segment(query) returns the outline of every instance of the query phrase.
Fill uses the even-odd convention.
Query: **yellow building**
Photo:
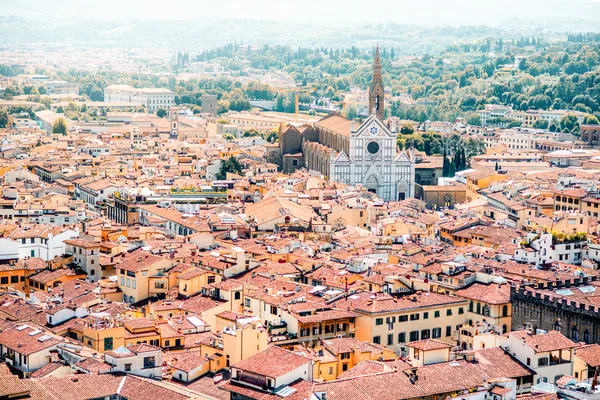
[[[78,338],[82,343],[98,352],[102,353],[113,350],[125,344],[125,329],[123,325],[114,321],[110,321],[102,318],[97,318],[92,321],[86,321],[82,328],[81,334],[81,338]]]
[[[363,342],[355,338],[337,338],[322,341],[314,350],[315,370],[315,378],[325,381],[334,380],[338,378],[342,373],[347,371],[361,362],[366,360],[379,361],[388,361],[396,359],[395,352],[385,347],[369,343]]]
[[[466,181],[466,202],[471,202],[479,197],[478,191],[482,189],[488,188],[492,183],[498,182],[507,181],[508,177],[493,171],[487,171],[478,171],[470,173],[465,175]]]
[[[193,267],[176,276],[177,281],[178,291],[181,296],[191,296],[200,292],[202,289],[210,284],[222,281],[221,280],[221,275],[196,267]]]
[[[173,263],[172,261],[152,254],[144,251],[137,251],[122,258],[114,268],[118,271],[119,283],[119,287],[123,293],[123,301],[127,303],[135,303],[153,296],[167,293],[169,289],[168,278],[165,272]]]
[[[511,331],[511,325],[512,305],[510,301],[510,285],[505,283],[501,284],[494,283],[487,285],[479,283],[474,283],[468,287],[457,291],[455,295],[469,301],[466,324],[460,329],[460,345],[464,350],[469,350],[473,349],[473,337],[479,334],[487,332],[491,330],[503,334]]]
[[[370,342],[384,346],[391,350],[399,352],[408,342],[432,338],[454,345],[459,336],[457,328],[465,322],[468,301],[458,297],[436,293],[420,292],[398,298],[385,294],[374,294],[365,292],[349,296],[334,303],[337,308],[342,309],[351,308],[358,315],[355,320],[355,337],[360,340]]]
[[[577,347],[575,350],[573,371],[575,376],[579,381],[593,378],[596,373],[600,373],[600,345],[596,343]]]

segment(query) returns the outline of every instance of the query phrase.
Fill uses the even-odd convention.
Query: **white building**
[[[357,129],[352,128],[350,140],[350,154],[346,155],[343,151],[339,153],[332,153],[330,170],[332,181],[353,185],[361,185],[371,192],[375,193],[385,201],[400,201],[414,196],[415,170],[415,162],[413,153],[403,151],[398,154],[396,150],[396,134],[390,130],[377,116],[372,115]]]
[[[78,230],[74,229],[50,225],[35,224],[31,225],[27,224],[15,229],[8,237],[0,238],[0,260],[6,260],[31,257],[39,257],[46,261],[50,260],[57,256],[62,256],[65,252],[65,240],[76,238],[79,234]]]
[[[24,324],[15,327],[7,329],[0,333],[0,353],[8,364],[20,371],[24,377],[28,377],[34,372],[48,364],[52,358],[50,351],[57,349],[57,345],[63,341],[60,338],[36,328]]]
[[[151,112],[154,112],[160,108],[167,110],[175,105],[174,98],[175,94],[171,90],[163,88],[134,88],[128,85],[109,85],[104,90],[104,102],[129,102],[146,106],[147,110]]]
[[[552,331],[548,332],[537,330],[523,330],[510,332],[507,344],[510,353],[521,362],[531,368],[536,372],[536,384],[544,382],[554,383],[561,377],[565,375],[572,375],[573,373],[575,343],[557,331]]]
[[[139,376],[150,378],[160,378],[162,374],[162,352],[161,348],[144,343],[133,345],[127,347],[121,346],[114,350],[105,353],[105,362],[112,366],[112,371],[123,372]]]

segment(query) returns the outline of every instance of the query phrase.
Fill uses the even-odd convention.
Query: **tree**
[[[259,132],[254,128],[252,128],[244,132],[243,137],[254,137],[261,136]]]
[[[447,177],[449,172],[449,161],[447,157],[446,149],[444,147],[443,156],[443,164],[442,175],[443,177]]]
[[[229,142],[234,140],[236,138],[231,134],[227,133],[223,135],[223,138],[227,141]]]
[[[157,117],[162,118],[164,118],[167,114],[167,110],[163,108],[158,108],[156,112]]]
[[[232,156],[225,161],[221,161],[219,173],[216,174],[216,178],[219,180],[223,180],[226,179],[227,173],[241,174],[242,170],[242,167],[238,160]]]
[[[549,124],[547,120],[542,119],[538,119],[533,123],[532,127],[536,129],[547,129]]]
[[[467,119],[467,123],[468,125],[477,126],[481,126],[481,119],[479,114],[477,113],[472,113]]]
[[[400,133],[406,135],[411,135],[414,133],[414,129],[412,125],[407,123],[402,126],[400,130]]]
[[[555,123],[554,122],[550,124],[548,130],[549,128],[549,131],[554,133],[555,132],[556,132],[558,128],[557,127]]]
[[[268,133],[269,134],[264,135],[264,140],[270,143],[274,143],[277,141],[278,137],[278,132],[275,130],[272,131]]]
[[[0,128],[6,128],[8,124],[8,114],[6,110],[2,109],[0,109]]]
[[[600,122],[598,118],[594,115],[590,115],[585,117],[583,123],[587,125],[600,125]]]
[[[52,133],[56,133],[66,135],[67,133],[67,127],[65,119],[61,117],[55,120],[52,127]]]
[[[578,117],[574,114],[566,114],[566,115],[562,117],[559,124],[560,124],[561,131],[565,132],[565,129],[569,132],[573,131],[577,125],[578,128]]]
[[[356,103],[352,102],[349,102],[346,107],[346,118],[350,120],[354,120],[357,116],[357,108]]]

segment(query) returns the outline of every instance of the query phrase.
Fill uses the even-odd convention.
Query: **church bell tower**
[[[373,74],[371,86],[369,90],[369,111],[370,115],[376,115],[382,122],[384,119],[384,90],[381,71],[382,66],[380,60],[379,49],[377,45],[373,66]]]

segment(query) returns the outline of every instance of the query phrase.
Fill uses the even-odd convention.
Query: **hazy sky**
[[[347,24],[359,22],[392,22],[426,24],[476,25],[480,24],[495,25],[508,18],[517,17],[532,19],[563,16],[588,19],[600,21],[600,0],[374,0],[221,0],[80,0],[0,0],[0,15],[41,16],[50,17],[62,16],[66,17],[135,18],[192,19],[200,17],[220,17],[240,19],[259,19],[300,22],[329,22],[339,24]]]

